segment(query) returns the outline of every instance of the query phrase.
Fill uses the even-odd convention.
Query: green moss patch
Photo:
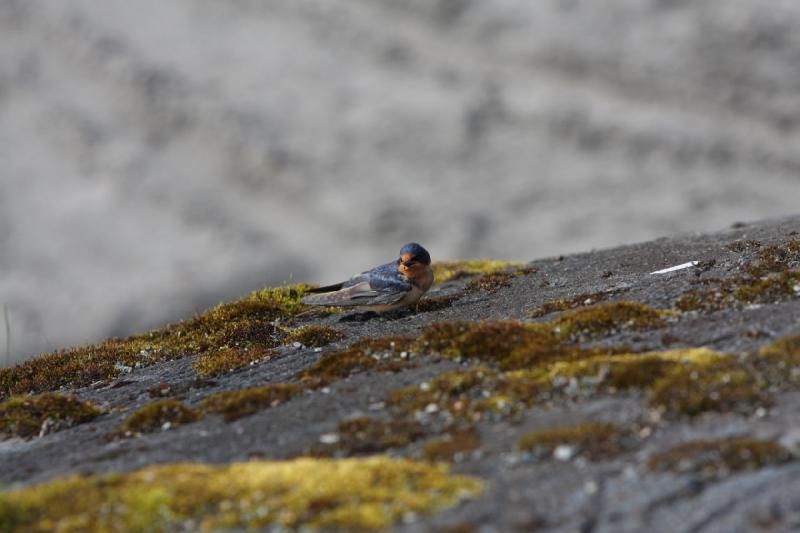
[[[614,289],[599,292],[579,294],[573,297],[546,302],[528,312],[529,316],[536,318],[558,311],[562,311],[569,310],[596,304],[616,295],[626,291],[628,289]]]
[[[607,423],[589,422],[571,426],[558,427],[525,433],[520,437],[518,446],[521,451],[529,452],[540,458],[551,457],[555,451],[557,456],[567,459],[580,456],[590,460],[600,460],[614,457],[631,449],[633,440],[621,427]],[[560,456],[559,452],[563,452],[564,456]]]
[[[224,419],[229,422],[254,414],[261,410],[279,405],[288,401],[302,391],[301,385],[293,384],[273,384],[236,391],[221,392],[210,396],[201,403],[201,410],[208,413],[223,415]]]
[[[437,353],[443,357],[459,359],[474,359],[497,365],[500,369],[507,370],[530,368],[552,361],[581,359],[605,353],[617,353],[618,349],[596,348],[584,349],[568,343],[570,338],[559,329],[567,322],[558,322],[554,328],[553,323],[543,324],[507,320],[478,322],[458,321],[434,323],[426,328],[412,348],[416,351]]]
[[[205,378],[220,376],[250,365],[270,359],[276,353],[272,350],[258,345],[244,348],[225,349],[206,353],[198,357],[193,363],[193,367],[199,376]]]
[[[307,325],[290,331],[285,340],[287,344],[298,342],[302,345],[308,347],[322,347],[345,338],[345,334],[338,330],[327,326],[313,325]]]
[[[273,526],[290,529],[325,528],[336,530],[375,530],[388,528],[399,521],[405,513],[428,514],[449,507],[481,491],[481,482],[474,478],[450,475],[446,466],[376,457],[363,459],[317,459],[303,458],[290,461],[237,463],[221,466],[214,466],[189,463],[154,466],[130,473],[82,477],[74,476],[6,493],[2,497],[4,517],[12,516],[15,531],[127,531],[261,529]]]
[[[489,321],[481,322],[459,321],[434,323],[426,328],[414,346],[414,350],[434,352],[448,358],[483,360],[496,363],[503,367],[516,365],[515,357],[521,353],[548,351],[560,345],[557,337],[545,326],[509,320],[510,321]]]
[[[345,350],[328,354],[324,356],[315,364],[299,373],[298,377],[305,386],[312,388],[322,387],[351,375],[369,370],[382,371],[397,371],[414,366],[409,360],[411,355],[410,351],[413,339],[400,336],[392,336],[376,339],[365,339],[355,342]]]
[[[605,337],[624,330],[631,330],[640,331],[659,328],[666,325],[666,318],[670,316],[670,312],[656,309],[641,303],[622,301],[603,303],[589,307],[566,311],[551,323],[558,335],[571,340],[589,340]]]
[[[172,399],[154,401],[142,407],[132,414],[109,435],[110,438],[121,438],[138,436],[142,434],[168,430],[178,426],[191,423],[200,419],[202,415],[196,411],[186,406],[182,402]]]
[[[318,456],[346,456],[379,453],[390,449],[403,447],[425,436],[425,430],[420,423],[410,420],[398,420],[384,421],[368,417],[360,417],[352,420],[343,421],[338,424],[338,432],[333,442],[316,447],[311,454]]]
[[[647,463],[650,470],[664,472],[700,474],[705,477],[717,478],[738,472],[758,469],[769,465],[785,463],[793,459],[790,452],[777,443],[745,437],[733,437],[719,440],[704,440],[685,443],[651,456]]]
[[[7,369],[0,369],[0,398],[23,393],[53,391],[63,387],[82,387],[98,382],[106,382],[115,378],[122,372],[152,364],[158,361],[229,349],[242,350],[255,346],[265,349],[281,344],[285,333],[274,325],[276,321],[290,322],[307,307],[299,301],[310,286],[295,285],[258,291],[238,301],[220,305],[188,320],[125,339],[115,339],[94,345],[46,354]]]
[[[0,403],[0,437],[6,438],[17,437],[28,439],[44,434],[60,430],[92,420],[101,413],[100,409],[90,402],[77,399],[76,397],[53,393],[47,393],[36,396],[16,396]]]
[[[773,400],[764,385],[751,367],[742,364],[732,357],[723,357],[709,363],[680,365],[669,372],[650,387],[649,398],[651,405],[667,413],[694,416],[709,411],[750,413],[754,406],[769,406]]]
[[[431,265],[434,275],[435,282],[440,283],[472,276],[506,270],[515,266],[521,266],[525,263],[479,259],[477,260],[466,260],[444,261],[436,262]]]

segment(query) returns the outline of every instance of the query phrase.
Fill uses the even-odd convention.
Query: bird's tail
[[[307,290],[306,292],[311,293],[325,293],[330,292],[337,291],[343,288],[344,283],[341,282],[336,284],[320,287],[315,288]]]
[[[336,305],[331,302],[337,300],[336,292],[343,288],[343,283],[338,283],[336,284],[314,288],[306,291],[312,295],[304,296],[301,300],[301,302],[308,305],[318,305],[323,306]]]

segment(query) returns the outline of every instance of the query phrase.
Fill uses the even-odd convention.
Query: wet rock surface
[[[684,293],[739,275],[772,245],[785,251],[800,233],[800,217],[744,225],[718,233],[682,236],[596,252],[534,260],[521,275],[509,275],[506,285],[472,283],[474,276],[437,285],[430,297],[455,296],[445,308],[352,321],[339,313],[301,319],[303,325],[328,325],[346,336],[320,348],[291,344],[277,348],[272,358],[211,378],[199,378],[192,364],[197,356],[160,362],[121,374],[111,381],[67,392],[103,408],[104,413],[86,423],[27,440],[16,438],[0,441],[0,482],[13,489],[48,481],[71,473],[92,474],[134,470],[153,464],[178,462],[223,463],[256,459],[286,459],[306,454],[333,457],[376,453],[419,459],[427,457],[449,460],[455,473],[473,475],[487,482],[482,495],[432,516],[410,516],[397,530],[566,531],[732,531],[771,527],[782,531],[796,526],[800,505],[800,462],[796,462],[800,421],[800,390],[791,378],[792,364],[766,368],[758,366],[763,348],[800,332],[800,297],[789,295],[757,304],[733,302],[719,310],[682,312],[673,307]],[[611,291],[607,301],[638,302],[665,313],[663,322],[638,330],[627,323],[567,343],[568,348],[633,354],[702,348],[730,356],[740,368],[759,373],[756,380],[769,401],[754,396],[729,408],[708,408],[692,416],[657,409],[647,387],[606,387],[614,366],[557,384],[558,378],[531,387],[529,403],[501,386],[529,368],[500,372],[488,353],[475,358],[446,356],[400,339],[420,339],[432,324],[449,321],[522,320],[526,328],[548,327],[571,311],[530,314],[544,303]],[[216,393],[284,383],[299,383],[303,390],[230,422],[209,411],[198,420],[113,440],[108,436],[139,408],[167,397],[202,412],[203,400]],[[360,340],[393,337],[397,351],[360,349],[353,357],[384,353],[374,367],[355,367],[349,376],[323,384],[302,379],[321,359],[346,350]],[[430,392],[435,400],[408,411],[405,406]],[[698,265],[659,275],[651,272],[693,261]],[[784,266],[791,271],[800,267],[789,255]],[[589,297],[579,310],[597,303]],[[390,392],[411,389],[409,396]]]

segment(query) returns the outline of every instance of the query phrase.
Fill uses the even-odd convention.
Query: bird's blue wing
[[[344,282],[340,290],[323,294],[304,297],[303,302],[312,305],[328,305],[343,306],[366,305],[389,305],[401,300],[412,288],[411,284],[397,269],[396,263],[388,263],[357,275]]]

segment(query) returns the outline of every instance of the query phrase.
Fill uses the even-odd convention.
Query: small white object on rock
[[[575,456],[577,451],[576,447],[572,446],[564,445],[559,445],[554,449],[553,454],[554,458],[560,461],[569,461]]]
[[[322,434],[319,438],[319,442],[323,444],[334,444],[339,442],[340,438],[338,433],[328,433]]]
[[[651,275],[665,274],[668,273],[688,268],[695,266],[700,263],[698,261],[691,261],[664,269],[651,272]]]
[[[303,346],[301,342],[296,341],[291,345],[295,348],[301,348]]]
[[[425,408],[425,412],[429,414],[435,413],[439,411],[439,406],[435,403],[429,403]]]
[[[599,487],[596,481],[590,480],[591,481],[587,481],[584,485],[584,491],[588,494],[594,494],[598,492],[599,488]]]

